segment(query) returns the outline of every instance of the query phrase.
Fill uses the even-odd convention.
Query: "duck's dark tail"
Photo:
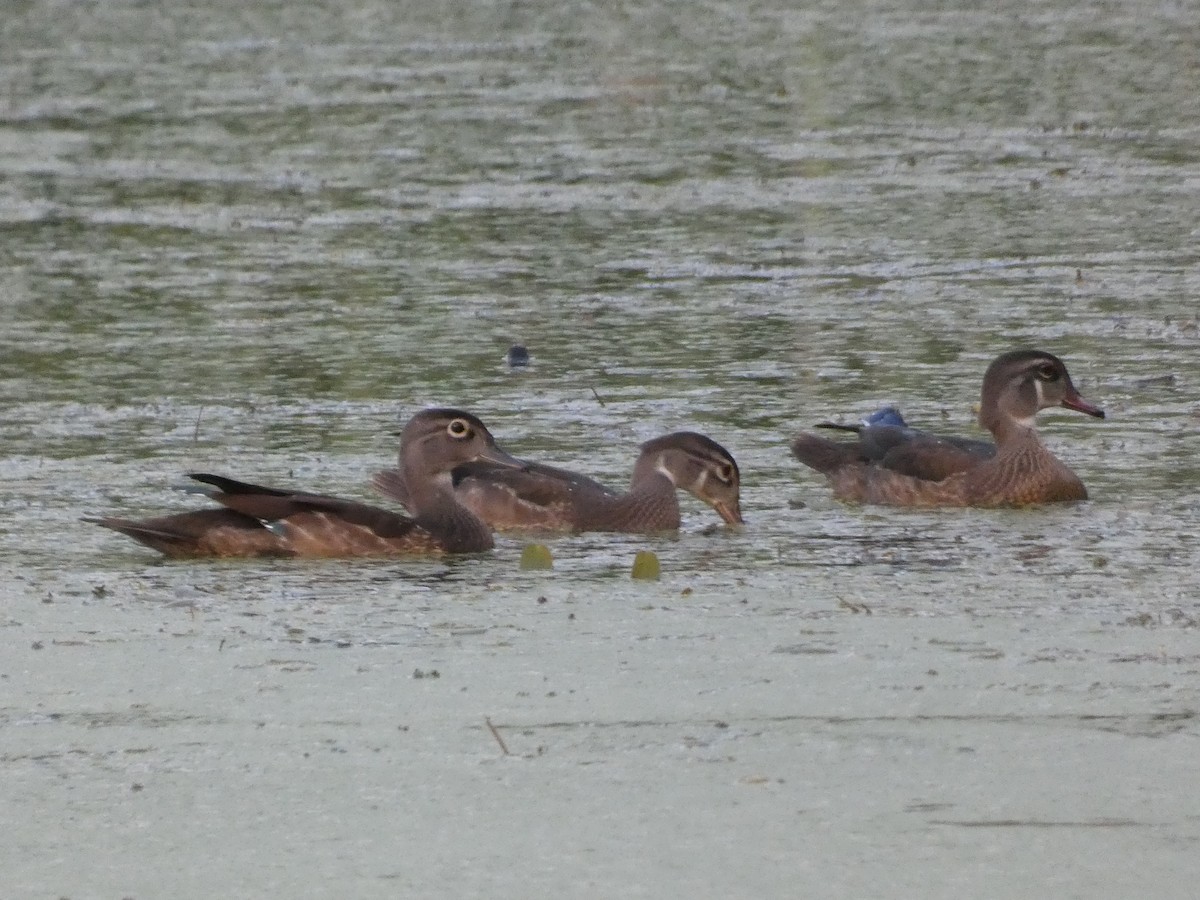
[[[261,555],[289,555],[283,543],[256,519],[228,509],[197,511],[143,520],[134,520],[115,517],[85,517],[83,521],[116,531],[171,558],[177,559]]]
[[[820,436],[808,433],[801,433],[792,441],[791,450],[796,458],[806,465],[826,475],[830,475],[848,466],[861,463],[858,447],[855,443],[831,441]]]

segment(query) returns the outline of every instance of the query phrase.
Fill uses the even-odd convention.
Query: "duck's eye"
[[[1057,367],[1047,363],[1039,367],[1037,371],[1037,376],[1041,381],[1052,382],[1056,381],[1060,378],[1060,373]]]
[[[469,423],[462,419],[455,419],[450,422],[447,427],[447,433],[452,437],[459,439],[471,436],[471,428]]]
[[[725,464],[720,467],[717,471],[718,478],[723,482],[727,484],[731,484],[733,480],[733,470],[732,466]]]

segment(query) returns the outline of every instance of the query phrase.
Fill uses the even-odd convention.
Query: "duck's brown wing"
[[[262,522],[266,529],[282,537],[295,555],[310,557],[384,556],[410,553],[461,552],[490,549],[490,538],[467,541],[480,546],[462,546],[455,535],[436,535],[408,516],[355,501],[317,494],[291,493],[206,474],[192,474],[192,478],[218,488],[208,493],[211,498],[229,509]]]
[[[995,446],[987,442],[968,439],[943,437],[917,432],[910,439],[895,443],[878,460],[878,466],[923,480],[938,482],[958,473],[967,471],[994,457],[996,452]]]
[[[836,498],[844,501],[909,506],[954,506],[969,505],[964,474],[988,461],[987,450],[982,448],[966,449],[951,442],[918,433],[896,441],[896,432],[883,431],[884,440],[864,446],[861,441],[834,441],[812,434],[801,434],[792,442],[792,452],[802,462],[826,475],[830,480]],[[993,456],[996,450],[988,444]]]
[[[954,474],[966,471],[995,456],[995,445],[985,441],[954,437],[946,437],[905,427],[887,425],[867,426],[824,423],[817,426],[855,432],[856,441],[834,441],[812,434],[802,434],[793,441],[792,452],[805,464],[828,475],[850,466],[862,465],[879,467],[922,480],[938,482]]]
[[[176,558],[277,556],[332,557],[385,556],[416,553],[469,552],[491,548],[490,535],[454,534],[452,528],[430,530],[406,516],[353,501],[320,495],[292,493],[207,474],[192,474],[191,478],[215,488],[204,492],[225,509],[190,512],[139,521],[119,519],[92,520]]]
[[[456,500],[495,530],[558,530],[575,528],[577,523],[577,504],[586,504],[590,498],[610,498],[618,496],[603,484],[576,472],[538,463],[528,463],[521,469],[495,466],[481,460],[457,466],[451,474]],[[388,469],[375,474],[371,483],[381,494],[408,506],[410,498],[403,473],[398,469]]]
[[[605,496],[617,496],[612,490],[595,480],[576,472],[540,463],[526,463],[523,468],[510,468],[495,466],[485,462],[473,462],[454,468],[452,475],[456,488],[464,481],[471,479],[491,481],[509,486],[513,490],[535,503],[554,499],[565,491],[571,491],[577,495],[590,494]]]

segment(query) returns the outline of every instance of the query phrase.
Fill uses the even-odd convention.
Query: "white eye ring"
[[[470,424],[462,419],[455,419],[447,425],[447,433],[452,437],[460,439],[469,436],[471,432]]]

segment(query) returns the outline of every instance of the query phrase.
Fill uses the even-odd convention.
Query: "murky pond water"
[[[17,896],[796,896],[1190,896],[1200,872],[1198,512],[1200,221],[1200,13],[1189,4],[993,2],[986,11],[907,2],[659,4],[160,3],[23,0],[0,28],[0,443],[0,642],[0,815],[5,892]],[[730,533],[693,503],[677,539],[587,535],[556,540],[552,573],[521,573],[519,540],[502,538],[494,555],[458,561],[164,564],[126,539],[78,522],[80,514],[137,515],[195,505],[170,489],[185,471],[209,471],[367,498],[369,474],[392,460],[398,422],[429,403],[473,409],[513,452],[625,481],[638,441],[681,427],[708,432],[739,457],[748,529]],[[896,401],[912,421],[968,431],[986,362],[1017,345],[1061,354],[1085,396],[1109,410],[1103,423],[1062,412],[1041,417],[1046,441],[1081,474],[1094,499],[1080,506],[1017,512],[891,510],[842,506],[786,453],[794,430]],[[626,577],[634,552],[648,546],[663,558],[664,580],[640,585]],[[532,348],[533,368],[510,373],[501,357],[514,340]]]

